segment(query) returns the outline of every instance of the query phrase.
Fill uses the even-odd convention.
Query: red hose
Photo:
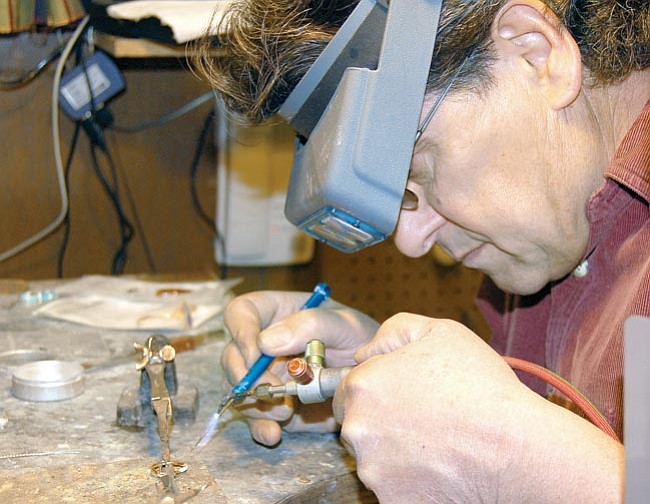
[[[534,376],[544,381],[552,386],[571,400],[585,415],[587,419],[615,440],[620,442],[620,440],[606,419],[590,401],[571,384],[553,372],[541,366],[525,360],[504,355],[504,359],[512,369],[524,372]]]

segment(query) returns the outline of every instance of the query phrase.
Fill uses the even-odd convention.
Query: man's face
[[[511,292],[529,294],[536,292],[549,282],[562,277],[575,268],[585,250],[588,239],[588,224],[585,213],[585,204],[600,180],[592,175],[594,163],[602,163],[593,145],[593,129],[578,103],[559,111],[551,109],[540,96],[497,64],[494,70],[495,85],[482,96],[458,94],[447,96],[415,147],[407,187],[419,197],[418,210],[402,210],[395,237],[396,246],[408,257],[424,256],[436,242],[455,259],[490,276],[500,288]],[[424,115],[436,97],[428,97],[423,108]]]

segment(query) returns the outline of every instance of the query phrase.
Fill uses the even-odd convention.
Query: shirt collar
[[[606,177],[613,179],[631,190],[646,201],[650,201],[650,101],[649,99],[643,110],[623,139],[605,173]]]
[[[592,194],[587,204],[587,214],[590,225],[590,234],[588,246],[582,259],[586,259],[593,251],[602,237],[611,226],[611,219],[622,213],[626,206],[632,202],[631,191],[647,202],[650,201],[650,99],[643,110],[626,134],[605,172],[605,179],[598,189]]]

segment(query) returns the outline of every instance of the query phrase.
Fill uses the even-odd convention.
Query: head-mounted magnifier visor
[[[344,252],[354,252],[383,240],[392,233],[396,225],[405,188],[439,22],[441,0],[361,0],[358,5],[284,103],[279,112],[298,133],[285,211],[286,218],[302,230]]]

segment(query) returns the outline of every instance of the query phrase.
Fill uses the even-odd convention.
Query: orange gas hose
[[[585,415],[587,419],[615,440],[620,442],[620,440],[606,419],[594,405],[579,391],[575,387],[555,373],[541,366],[525,360],[504,355],[504,359],[512,369],[524,372],[536,377],[544,381],[552,386],[571,400]]]

